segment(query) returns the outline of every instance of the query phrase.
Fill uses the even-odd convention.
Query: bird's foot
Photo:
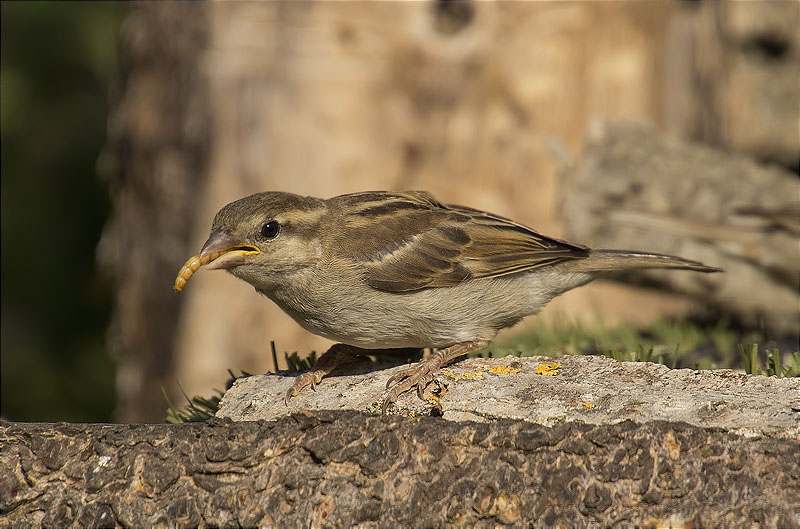
[[[387,390],[389,390],[381,406],[382,412],[385,416],[389,404],[395,401],[400,395],[416,386],[418,397],[424,401],[424,390],[433,379],[438,371],[442,366],[441,362],[428,362],[433,356],[433,355],[413,366],[409,367],[394,375],[387,382]]]
[[[388,392],[382,403],[382,414],[386,414],[389,405],[393,402],[403,393],[415,387],[419,398],[424,401],[424,391],[427,386],[435,378],[437,371],[457,358],[464,355],[473,350],[485,346],[486,342],[478,341],[460,343],[435,352],[418,363],[402,370],[388,379],[386,387]]]
[[[316,385],[321,382],[322,378],[329,373],[323,370],[316,370],[313,368],[305,373],[300,374],[295,380],[291,388],[285,393],[284,401],[287,406],[289,401],[292,397],[296,396],[304,389],[310,385],[315,392],[316,390]]]
[[[359,349],[354,347],[342,344],[336,344],[323,354],[319,358],[314,366],[308,371],[297,376],[292,386],[286,393],[284,397],[284,401],[287,406],[290,399],[296,396],[304,389],[310,385],[315,392],[317,384],[340,364],[350,362],[359,358]]]

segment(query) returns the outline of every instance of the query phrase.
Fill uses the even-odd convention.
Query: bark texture
[[[566,423],[551,427],[504,419],[491,423],[453,422],[435,418],[380,417],[353,412],[303,412],[272,422],[221,422],[175,425],[1,424],[0,429],[0,527],[211,527],[396,527],[401,526],[558,527],[736,527],[797,528],[800,520],[800,464],[797,441],[766,437],[747,439],[718,430],[673,423],[594,425]]]

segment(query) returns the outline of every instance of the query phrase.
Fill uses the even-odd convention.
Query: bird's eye
[[[281,226],[280,223],[274,220],[271,220],[263,224],[260,232],[262,237],[266,239],[273,239],[277,237],[280,231]]]

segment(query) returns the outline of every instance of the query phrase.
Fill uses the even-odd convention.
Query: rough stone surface
[[[552,426],[565,422],[576,421],[599,425],[631,420],[638,422],[663,421],[684,422],[701,427],[714,427],[745,436],[765,435],[800,440],[800,412],[794,411],[800,408],[800,378],[782,378],[748,375],[730,370],[707,370],[671,369],[659,364],[644,362],[620,362],[599,356],[567,356],[560,358],[508,356],[504,358],[471,358],[444,369],[437,378],[447,391],[442,398],[431,397],[429,402],[420,401],[415,392],[406,392],[390,409],[392,413],[407,415],[440,415],[445,419],[457,421],[471,420],[483,422],[506,418]],[[236,420],[274,420],[300,410],[333,410],[378,411],[387,379],[403,367],[384,369],[387,364],[362,363],[343,366],[319,384],[316,392],[307,388],[285,406],[283,396],[294,381],[294,376],[262,375],[239,379],[223,398],[218,415]],[[549,361],[561,365],[555,372],[545,369]]]
[[[0,527],[440,527],[741,527],[790,528],[800,526],[800,461],[797,441],[773,437],[745,438],[717,429],[654,421],[640,426],[630,420],[608,426],[566,422],[550,427],[523,421],[501,419],[488,423],[450,421],[432,417],[377,416],[347,411],[305,411],[270,422],[214,422],[178,425],[0,424]]]

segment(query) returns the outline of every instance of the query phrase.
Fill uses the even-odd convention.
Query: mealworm
[[[216,252],[211,252],[205,255],[197,254],[188,259],[179,272],[175,280],[173,288],[176,293],[180,293],[183,289],[188,281],[198,269],[214,260],[226,251],[218,251]]]

